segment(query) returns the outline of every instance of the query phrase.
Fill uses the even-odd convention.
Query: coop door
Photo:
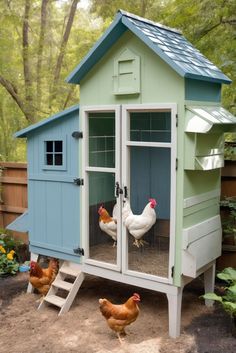
[[[109,107],[102,109],[88,108],[84,111],[83,116],[84,125],[83,129],[85,138],[83,142],[84,182],[82,212],[83,231],[85,234],[85,262],[91,264],[96,264],[96,266],[111,268],[115,270],[120,270],[120,239],[120,230],[121,226],[120,213],[120,150],[119,142],[120,140],[120,110],[118,106],[113,107]]]
[[[176,115],[174,106],[132,106],[124,106],[122,114],[123,131],[122,162],[122,177],[123,185],[127,187],[127,193],[125,201],[130,203],[133,215],[140,215],[139,219],[131,218],[123,223],[123,248],[122,253],[127,254],[123,258],[123,269],[130,274],[147,277],[157,276],[167,281],[172,281],[171,275],[171,271],[174,261],[173,253],[174,245],[174,231],[175,223],[174,219],[175,215],[174,209],[175,201],[175,176],[176,172],[175,143]],[[149,230],[145,231],[153,215],[153,209],[156,214],[156,218]],[[155,199],[156,203],[156,207],[151,210],[147,205],[150,199]],[[124,213],[123,218],[127,217]]]

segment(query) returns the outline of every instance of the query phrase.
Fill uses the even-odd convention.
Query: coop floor
[[[169,239],[166,237],[158,237],[154,244],[146,244],[138,248],[130,240],[129,243],[128,262],[129,270],[137,271],[143,273],[155,275],[166,278],[168,277],[169,253]],[[108,243],[95,245],[90,247],[90,258],[99,261],[112,264],[116,264],[117,248],[112,246],[114,242],[110,241]]]

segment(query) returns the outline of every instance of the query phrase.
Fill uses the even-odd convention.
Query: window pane
[[[53,154],[46,154],[46,164],[49,165],[53,165]]]
[[[55,152],[62,152],[63,150],[63,142],[61,141],[55,141]]]
[[[158,142],[171,142],[171,112],[130,112],[130,140],[133,141]]]
[[[46,152],[53,152],[53,141],[46,141]]]
[[[63,163],[63,155],[61,154],[55,154],[55,165],[62,165]]]
[[[115,113],[90,113],[89,116],[89,166],[100,167],[108,167],[113,168],[115,165]]]

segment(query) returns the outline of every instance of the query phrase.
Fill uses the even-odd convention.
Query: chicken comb
[[[154,207],[157,205],[157,202],[154,198],[150,198],[149,201],[149,203],[150,201],[152,205],[153,203]]]
[[[135,293],[132,295],[140,299],[140,295],[137,293]]]

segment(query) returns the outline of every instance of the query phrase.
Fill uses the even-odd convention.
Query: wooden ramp
[[[64,261],[61,266],[56,277],[49,290],[47,294],[43,299],[38,308],[41,309],[45,307],[47,303],[53,304],[53,305],[57,306],[60,310],[58,315],[68,312],[79,289],[84,279],[84,275],[81,271],[81,266],[72,262]]]

